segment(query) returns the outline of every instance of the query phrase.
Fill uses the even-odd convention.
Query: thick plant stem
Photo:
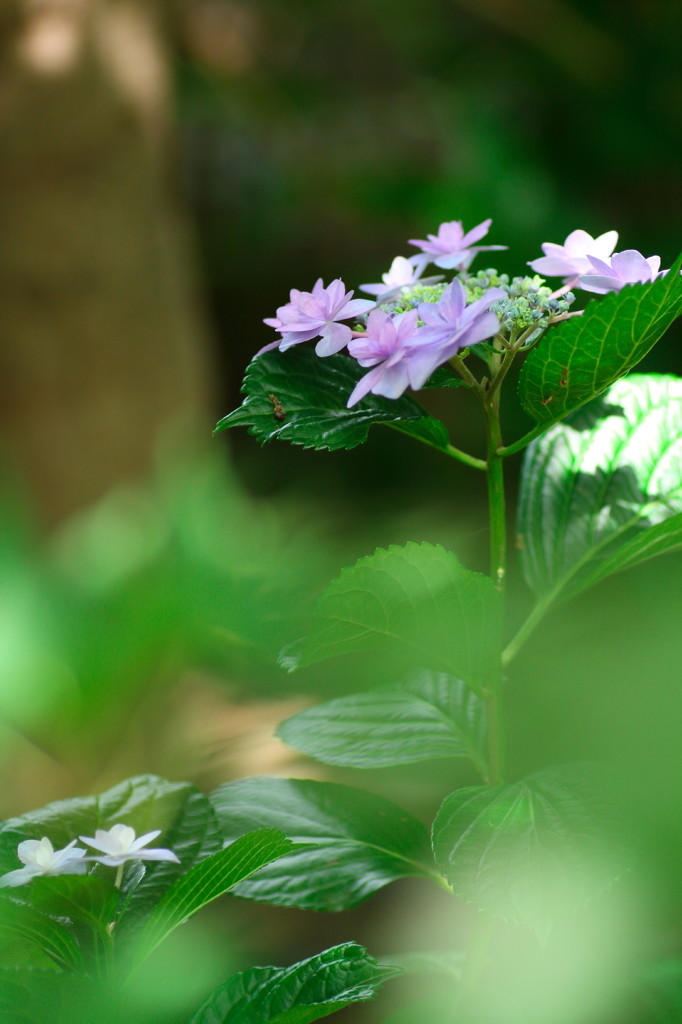
[[[488,449],[487,470],[489,506],[491,575],[499,592],[504,593],[506,566],[506,519],[503,460],[497,449],[502,448],[499,419],[498,393],[486,405],[488,433]]]
[[[490,530],[490,572],[500,595],[504,595],[506,567],[506,510],[503,465],[503,458],[498,452],[502,445],[499,411],[500,391],[492,385],[488,394],[482,396],[487,428],[487,474]],[[492,786],[505,780],[505,742],[501,686],[496,691],[485,694],[488,724],[488,781]],[[497,377],[505,372],[505,360],[493,368],[498,372],[493,375],[493,385]]]

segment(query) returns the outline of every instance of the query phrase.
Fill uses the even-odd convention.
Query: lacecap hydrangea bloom
[[[668,271],[660,271],[660,257],[656,255],[646,258],[636,250],[625,250],[613,255],[608,262],[593,256],[589,257],[590,266],[588,271],[580,276],[579,285],[583,290],[599,294],[618,291],[626,284],[647,283],[665,275]]]
[[[0,876],[0,887],[15,887],[29,882],[34,878],[40,876],[52,876],[64,874],[84,874],[88,866],[84,860],[87,851],[76,846],[76,839],[72,840],[67,846],[60,850],[55,850],[49,838],[44,837],[39,840],[26,840],[19,843],[17,849],[17,856],[24,866]]]
[[[461,221],[444,222],[440,226],[436,235],[429,234],[426,240],[409,239],[409,243],[422,250],[422,256],[417,258],[424,265],[432,263],[441,268],[463,270],[467,270],[478,251],[505,250],[507,246],[493,245],[478,246],[474,244],[488,233],[492,220],[487,219],[465,233]]]
[[[352,298],[353,291],[346,292],[344,283],[338,278],[325,287],[321,278],[314,285],[312,292],[304,292],[293,288],[290,293],[290,302],[278,309],[276,318],[268,318],[263,321],[281,333],[282,338],[262,348],[257,355],[277,347],[283,351],[296,344],[320,338],[315,350],[318,356],[327,356],[337,353],[347,345],[352,336],[351,328],[339,322],[367,313],[376,304],[369,300]]]
[[[579,275],[591,273],[590,256],[608,260],[618,242],[618,232],[611,230],[595,238],[581,228],[569,233],[563,244],[543,243],[541,247],[545,255],[527,264],[538,274],[546,276],[563,276],[566,283],[574,281]]]

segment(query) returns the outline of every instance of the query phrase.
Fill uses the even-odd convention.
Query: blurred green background
[[[423,539],[448,545],[472,568],[484,569],[487,545],[484,482],[473,473],[378,427],[365,447],[331,456],[278,445],[261,449],[244,432],[210,438],[215,421],[238,403],[243,367],[272,334],[260,321],[287,300],[289,289],[341,276],[349,288],[378,279],[394,257],[445,220],[462,219],[466,228],[492,216],[491,242],[510,246],[494,262],[512,275],[578,226],[596,235],[615,227],[622,247],[660,254],[666,267],[678,254],[681,88],[678,54],[682,9],[675,0],[422,0],[415,4],[384,0],[42,0],[7,0],[0,12],[0,125],[6,145],[0,173],[0,304],[4,335],[0,353],[0,448],[4,463],[0,645],[2,816],[107,785],[139,770],[191,779],[208,788],[230,777],[265,772],[333,777],[402,799],[425,818],[454,785],[475,781],[464,767],[449,781],[433,770],[352,775],[308,764],[271,738],[275,723],[315,696],[365,688],[382,676],[349,677],[341,664],[287,676],[275,665],[278,648],[304,633],[314,597],[341,566],[381,545]],[[648,925],[638,941],[645,960],[679,953],[682,831],[680,556],[674,556],[613,579],[550,617],[514,667],[510,692],[510,757],[516,773],[572,758],[605,758],[622,778]],[[383,895],[380,914],[353,912],[350,925],[239,904],[245,962],[288,961],[345,938],[389,943],[390,895]],[[446,420],[457,445],[479,453],[483,443],[478,411],[464,396],[428,395],[429,409]],[[682,373],[680,332],[671,332],[642,365],[644,370]],[[521,580],[511,590],[510,626],[518,625],[531,600]],[[509,386],[505,426],[509,441],[527,428]],[[508,462],[512,504],[520,462]]]

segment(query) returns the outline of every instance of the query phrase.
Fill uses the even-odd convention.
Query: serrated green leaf
[[[668,376],[634,375],[613,385],[606,394],[554,427],[529,446],[524,459],[518,521],[524,571],[528,583],[541,599],[565,598],[614,573],[660,553],[682,547],[682,379]]]
[[[312,632],[302,646],[298,665],[308,665],[333,656],[378,649],[404,669],[405,665],[429,668],[458,677],[474,690],[495,689],[499,683],[500,650],[502,627],[502,602],[490,578],[466,569],[451,552],[438,545],[410,543],[379,550],[346,569],[330,585],[319,600]]]
[[[237,883],[242,882],[255,871],[291,851],[293,844],[279,830],[268,828],[248,832],[237,839],[228,847],[206,858],[177,880],[165,893],[153,909],[140,933],[136,953],[138,957],[146,956],[176,927],[208,903],[234,887]]]
[[[484,702],[460,680],[444,673],[418,670],[404,684],[353,695],[326,702],[301,712],[285,721],[278,728],[277,735],[291,746],[325,763],[358,768],[377,768],[417,762],[443,757],[469,757],[484,776],[486,769],[485,749],[486,719]]]
[[[369,395],[350,410],[346,408],[346,402],[357,382],[367,372],[353,359],[342,354],[320,359],[311,349],[296,348],[285,352],[273,351],[257,357],[247,368],[243,388],[247,396],[241,406],[219,421],[215,431],[243,425],[262,443],[278,438],[306,448],[336,450],[353,448],[365,442],[371,425],[384,423],[442,450],[447,450],[449,439],[445,425],[429,415],[412,398],[405,396],[395,400]]]
[[[522,368],[519,383],[519,394],[524,408],[537,422],[549,425],[600,394],[609,386],[636,366],[682,312],[682,278],[678,272],[681,264],[680,259],[666,276],[648,284],[627,285],[621,291],[591,300],[583,313],[549,329],[536,348],[530,352]]]
[[[181,864],[166,862],[148,862],[145,874],[128,901],[125,918],[116,928],[125,928],[143,916],[177,877],[221,847],[221,841],[213,811],[207,798],[195,787],[187,783],[168,782],[151,774],[130,779],[99,795],[55,802],[41,809],[8,820],[0,824],[0,873],[18,867],[16,849],[21,840],[49,837],[56,849],[66,846],[72,839],[81,835],[92,836],[96,829],[107,829],[119,822],[130,825],[140,834],[159,828],[163,831],[158,843],[174,850]]]
[[[434,875],[425,827],[406,811],[383,798],[353,787],[317,781],[260,777],[240,780],[221,786],[210,796],[225,838],[229,842],[249,828],[260,827],[277,828],[303,848],[272,863],[235,888],[235,895],[273,904],[319,910],[336,911],[352,908],[380,888],[402,877]]]
[[[463,788],[446,797],[433,824],[432,841],[436,861],[457,894],[481,910],[534,928],[544,937],[555,919],[576,909],[608,886],[622,870],[613,839],[613,809],[600,782],[598,765],[571,764],[545,769],[513,784]]]
[[[367,954],[364,948],[354,943],[345,943],[286,968],[270,967],[256,967],[237,974],[215,990],[192,1018],[190,1024],[308,1024],[326,1017],[350,1004],[370,1000],[384,981],[400,973],[397,969],[383,966]]]

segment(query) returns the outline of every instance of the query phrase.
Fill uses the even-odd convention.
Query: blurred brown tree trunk
[[[44,523],[54,523],[123,480],[139,478],[149,468],[156,440],[170,421],[180,425],[179,436],[209,436],[213,412],[208,383],[208,339],[197,298],[191,247],[172,183],[169,138],[170,81],[165,27],[169,6],[162,0],[4,0],[0,21],[0,304],[0,444],[26,482]]]

